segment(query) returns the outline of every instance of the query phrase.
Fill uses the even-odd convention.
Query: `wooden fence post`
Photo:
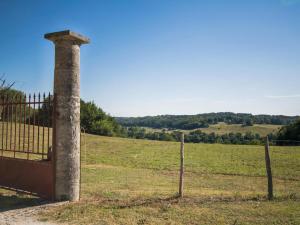
[[[184,172],[184,134],[182,131],[181,136],[181,140],[180,157],[180,172],[179,189],[179,197],[183,197],[183,188]]]
[[[270,158],[269,151],[269,140],[267,135],[266,139],[265,150],[265,157],[266,169],[268,181],[268,199],[271,200],[273,199],[273,189],[272,174]]]

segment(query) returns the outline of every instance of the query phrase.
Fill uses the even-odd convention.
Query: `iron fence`
[[[49,95],[37,93],[39,94],[9,96],[8,94],[0,96],[0,157],[6,157],[21,158],[30,160],[47,159],[49,160],[51,156],[51,152],[52,128],[51,130],[52,117],[53,99],[49,92]]]

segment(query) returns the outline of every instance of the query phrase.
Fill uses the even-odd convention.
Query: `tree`
[[[36,121],[36,123],[40,123],[38,122],[42,123],[38,125],[40,125],[48,127],[52,127],[52,117],[53,107],[53,103],[52,98],[54,97],[49,95],[48,97],[43,97],[44,102],[39,110],[36,109],[35,114],[35,118],[39,118],[39,121]],[[31,120],[32,122],[32,119]]]
[[[93,102],[85,102],[81,99],[81,113],[80,117],[81,123],[81,127],[85,129],[86,132],[94,134],[109,136],[123,136],[125,133],[124,129],[116,122],[114,118],[108,115],[99,107]]]
[[[15,84],[14,82],[10,83],[7,82],[3,74],[0,78],[0,101],[6,101],[6,99],[10,99],[11,100],[15,99],[16,96],[21,95],[22,97],[23,93],[21,92],[10,88]],[[3,120],[5,119],[5,115],[4,115],[6,110],[5,106],[2,105],[0,108],[0,113],[1,117],[0,119]]]
[[[253,126],[253,120],[250,118],[248,118],[244,121],[243,126]]]
[[[282,127],[278,133],[278,137],[276,137],[280,140],[285,140],[300,141],[300,120],[299,120],[294,123],[283,127]]]
[[[256,115],[241,113],[219,112],[221,113],[209,113],[194,115],[162,115],[156,116],[134,117],[117,117],[116,119],[118,123],[124,126],[129,127],[137,126],[142,127],[160,128],[161,129],[165,128],[168,129],[183,129],[187,130],[207,127],[211,124],[215,124],[221,122],[229,124],[242,124],[245,126],[251,126],[254,124],[268,124],[285,125],[290,124],[300,118],[296,116],[266,115]]]
[[[0,78],[0,95],[6,94],[7,91],[10,90],[15,83],[16,82],[9,83],[7,82],[4,75],[3,74]]]

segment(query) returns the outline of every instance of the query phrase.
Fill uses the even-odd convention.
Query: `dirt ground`
[[[51,204],[47,204],[29,207],[16,209],[9,210],[1,212],[0,213],[0,225],[55,225],[55,223],[46,222],[44,221],[39,221],[37,218],[39,213],[44,210],[49,209],[47,208],[58,206],[66,203],[49,203]]]

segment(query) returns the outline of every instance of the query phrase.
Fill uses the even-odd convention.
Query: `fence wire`
[[[179,187],[180,142],[151,141],[110,137],[102,137],[86,134],[82,136],[82,195],[84,199],[119,201],[123,204],[140,200],[148,201],[174,198],[178,195]],[[268,191],[265,158],[265,148],[261,145],[235,145],[213,144],[197,144],[185,143],[185,153],[183,197],[192,201],[221,201],[256,200],[267,200]],[[300,191],[300,146],[280,146],[270,145],[270,152],[271,163],[273,175],[274,197],[282,199],[298,199]]]

